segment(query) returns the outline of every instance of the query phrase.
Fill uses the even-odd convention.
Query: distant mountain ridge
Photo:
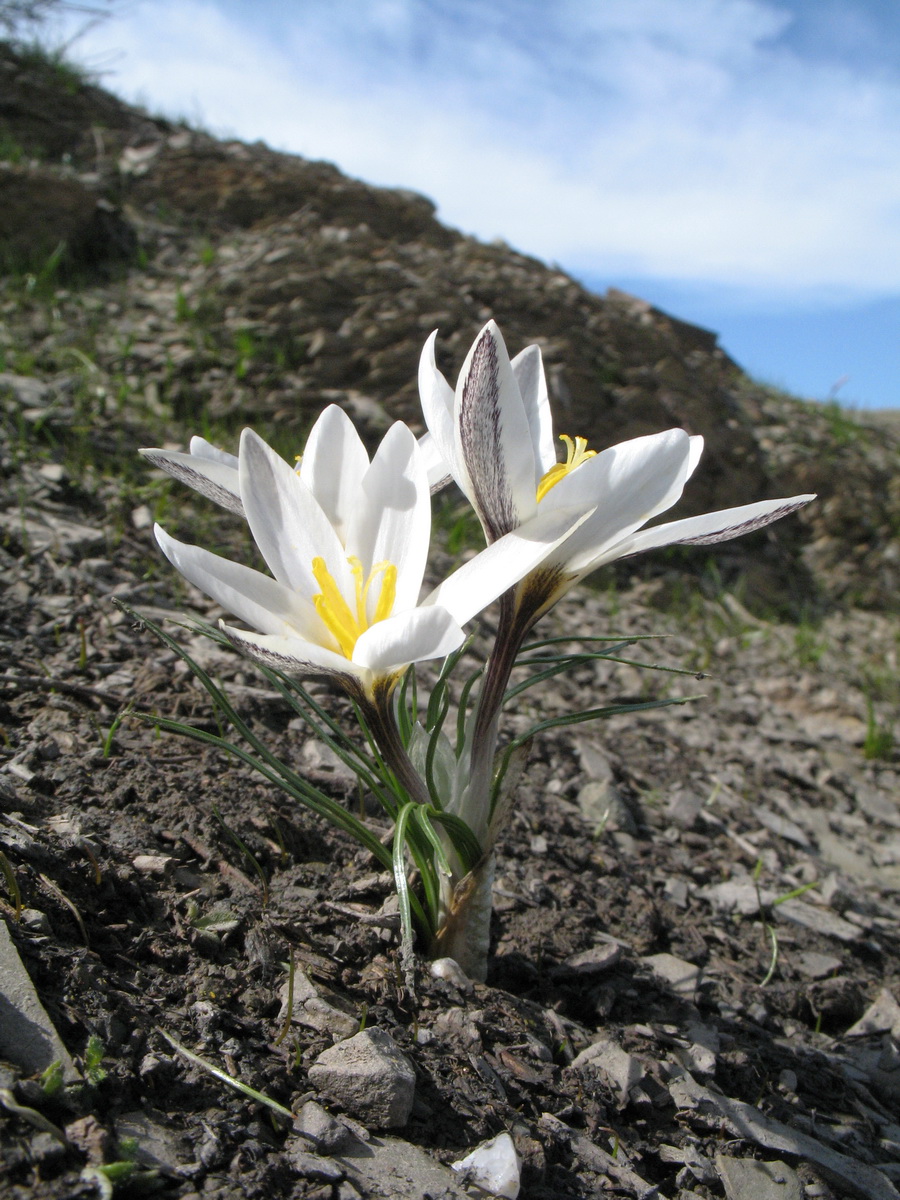
[[[857,420],[836,406],[811,405],[753,383],[718,345],[716,336],[620,291],[595,296],[564,273],[499,243],[485,244],[441,225],[430,201],[412,192],[373,187],[347,177],[333,166],[234,141],[225,141],[137,110],[48,59],[0,45],[0,263],[11,277],[57,271],[60,323],[56,332],[35,333],[4,293],[8,345],[31,336],[51,363],[55,344],[91,324],[90,358],[100,378],[121,378],[189,429],[209,420],[236,428],[248,422],[300,440],[313,414],[329,401],[339,402],[373,434],[394,416],[419,422],[414,367],[429,331],[439,327],[439,362],[452,380],[479,326],[493,316],[514,352],[532,341],[542,346],[560,432],[582,435],[597,447],[679,424],[707,439],[706,455],[677,512],[684,515],[780,495],[817,490],[821,499],[798,516],[716,554],[725,577],[743,576],[749,599],[779,607],[835,601],[877,607],[894,607],[900,581],[900,429],[890,414]],[[65,387],[64,370],[46,374],[46,383]]]

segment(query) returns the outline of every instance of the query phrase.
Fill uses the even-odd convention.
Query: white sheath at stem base
[[[495,855],[491,851],[478,866],[457,884],[449,903],[447,916],[434,940],[431,957],[448,957],[454,959],[469,978],[477,982],[484,982],[487,976],[487,965],[490,940],[490,924],[492,908],[492,889],[496,864]]]

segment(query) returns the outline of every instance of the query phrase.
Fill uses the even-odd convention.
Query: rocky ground
[[[709,336],[625,296],[592,297],[558,271],[443,229],[423,199],[366,189],[329,168],[175,129],[78,83],[64,106],[40,65],[6,55],[6,196],[33,187],[90,229],[68,274],[21,264],[2,278],[0,413],[0,1192],[20,1199],[98,1196],[400,1198],[472,1196],[472,1181],[447,1166],[503,1130],[520,1154],[526,1200],[610,1196],[691,1200],[877,1199],[900,1196],[900,980],[900,793],[897,574],[900,559],[896,420],[864,425],[835,407],[811,407],[748,382]],[[139,722],[132,707],[217,728],[206,698],[180,661],[113,601],[161,621],[205,660],[255,730],[318,785],[355,808],[354,785],[250,666],[178,626],[187,610],[214,617],[204,598],[182,585],[152,545],[151,519],[210,548],[248,554],[242,525],[144,469],[135,448],[206,431],[224,445],[246,419],[294,453],[315,408],[337,399],[374,433],[394,414],[413,415],[417,344],[438,323],[445,329],[448,371],[487,315],[511,331],[511,348],[542,338],[561,421],[603,443],[677,422],[709,436],[709,465],[690,502],[697,508],[820,487],[821,503],[712,559],[699,549],[600,579],[572,596],[545,624],[548,634],[662,635],[629,651],[637,661],[688,670],[687,676],[601,661],[540,690],[508,726],[575,707],[691,695],[698,700],[538,738],[500,854],[488,984],[432,976],[422,960],[412,990],[399,972],[397,915],[389,881],[370,858],[237,761]],[[461,554],[469,528],[452,500],[439,502],[436,571]],[[376,1073],[355,1087],[354,1050]],[[11,154],[44,139],[42,159]],[[93,226],[99,194],[111,225]]]
[[[568,600],[547,631],[666,635],[634,649],[635,658],[696,671],[699,679],[601,662],[540,695],[539,715],[602,702],[701,693],[693,702],[538,739],[500,855],[493,958],[487,986],[432,979],[423,965],[412,993],[401,984],[390,882],[365,855],[234,761],[155,731],[127,715],[127,706],[211,723],[205,696],[174,656],[112,604],[115,597],[158,619],[209,609],[198,593],[185,594],[154,551],[140,506],[120,528],[107,485],[90,496],[45,463],[14,462],[7,452],[0,714],[3,729],[0,840],[10,870],[2,905],[9,932],[3,979],[21,961],[64,1048],[39,1039],[23,1062],[16,1016],[5,1006],[3,1180],[11,1196],[93,1196],[117,1170],[167,1196],[424,1196],[418,1153],[445,1164],[502,1129],[511,1132],[523,1161],[524,1197],[892,1197],[900,1180],[898,956],[900,937],[900,771],[889,733],[898,715],[896,621],[877,613],[835,611],[815,625],[785,625],[753,617],[734,596],[668,576],[620,589],[613,578]],[[315,781],[354,804],[352,785],[243,660],[202,643],[198,650],[256,728]],[[314,1069],[322,1052],[362,1027],[389,1035],[411,1067],[412,1108],[402,1121]],[[291,1124],[198,1066],[172,1040],[298,1115]],[[54,1092],[39,1075],[50,1057],[62,1059],[66,1084]],[[295,961],[293,1020],[285,1020],[286,963]],[[446,1173],[434,1195],[462,1194]],[[384,1173],[401,1161],[410,1187]]]

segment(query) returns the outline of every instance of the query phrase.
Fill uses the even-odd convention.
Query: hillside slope
[[[835,600],[878,607],[893,605],[900,582],[900,435],[889,421],[876,430],[836,407],[809,405],[752,383],[717,343],[715,336],[620,292],[594,295],[563,273],[499,244],[486,245],[440,225],[428,200],[412,193],[375,188],[348,178],[332,166],[237,142],[224,142],[131,108],[52,62],[0,49],[0,262],[16,268],[6,280],[0,345],[8,375],[39,375],[53,397],[72,396],[82,388],[85,357],[90,363],[92,394],[125,419],[162,418],[174,440],[204,425],[228,440],[246,422],[298,446],[313,415],[328,401],[338,401],[373,432],[391,417],[419,421],[414,372],[421,343],[438,327],[440,363],[452,379],[475,333],[488,317],[496,318],[513,353],[531,341],[542,345],[561,432],[586,436],[595,447],[678,424],[707,438],[706,455],[679,512],[684,515],[780,494],[817,491],[822,499],[795,519],[727,548],[718,565],[727,581],[742,576],[745,597],[757,607],[796,610]],[[696,567],[704,557],[693,551],[686,559]]]

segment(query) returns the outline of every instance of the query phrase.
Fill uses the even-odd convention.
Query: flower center
[[[537,497],[538,503],[563,478],[589,458],[596,456],[596,451],[587,449],[587,439],[578,436],[574,439],[563,433],[560,438],[566,445],[567,456],[565,462],[557,463],[546,472],[539,482],[537,489]]]
[[[322,557],[313,558],[312,573],[322,592],[312,597],[315,608],[324,625],[337,641],[341,652],[347,659],[351,659],[358,638],[372,625],[391,615],[396,595],[397,566],[387,561],[375,564],[364,580],[362,562],[352,555],[348,559],[355,582],[355,594],[352,607],[345,599]],[[380,577],[380,589],[377,603],[371,622],[367,616],[368,593],[373,583]]]

